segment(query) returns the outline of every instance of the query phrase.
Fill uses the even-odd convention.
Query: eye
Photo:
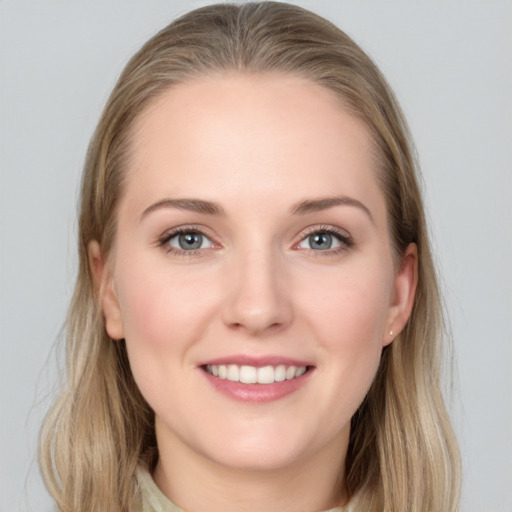
[[[184,250],[195,250],[207,247],[209,242],[208,238],[200,233],[194,232],[187,233],[181,233],[171,238],[168,242],[171,246]]]
[[[336,252],[340,250],[347,249],[353,245],[352,239],[348,236],[341,233],[332,228],[317,228],[305,236],[297,246],[297,248],[321,252]]]
[[[331,233],[323,232],[318,232],[307,236],[299,245],[300,248],[306,248],[316,250],[327,250],[338,247],[340,245],[340,241],[335,238]]]
[[[164,247],[169,251],[173,251],[177,253],[193,252],[198,250],[212,248],[214,245],[212,241],[205,235],[199,231],[190,229],[180,229],[164,235],[159,241],[160,245]]]

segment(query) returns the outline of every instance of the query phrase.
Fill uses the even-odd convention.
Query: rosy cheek
[[[333,282],[328,293],[324,293],[315,306],[316,312],[319,318],[323,318],[324,325],[331,326],[342,335],[347,334],[346,339],[352,339],[355,344],[363,340],[371,338],[376,332],[382,323],[387,311],[388,294],[382,282],[356,278],[342,279]],[[361,336],[354,336],[357,332]]]
[[[177,349],[179,350],[180,341],[177,335],[179,331],[180,313],[177,309],[179,302],[165,287],[157,286],[150,280],[146,280],[142,286],[135,286],[133,279],[122,291],[122,314],[125,331],[126,344],[131,368],[137,385],[150,404],[153,406],[155,390],[159,389],[172,369],[172,365],[176,364],[179,360]]]
[[[124,283],[125,287],[121,287],[121,301],[123,321],[129,341],[159,351],[171,350],[176,347],[185,345],[200,336],[198,332],[203,327],[212,313],[216,288],[204,275],[193,275],[184,269],[171,269],[166,265],[161,269],[152,266],[151,270],[132,268],[129,279]],[[137,278],[144,275],[144,279]]]

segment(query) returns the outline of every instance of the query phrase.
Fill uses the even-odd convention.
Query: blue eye
[[[213,246],[212,241],[202,233],[195,231],[182,231],[178,232],[172,233],[162,240],[162,245],[166,245],[178,251],[182,251],[186,252],[209,248]]]
[[[303,249],[307,249],[315,251],[330,251],[350,247],[352,243],[349,237],[340,234],[336,232],[324,229],[320,229],[306,236],[298,245],[298,248]]]
[[[310,248],[316,250],[327,250],[333,248],[333,243],[337,242],[330,233],[315,233],[315,234],[308,236],[306,240],[307,240]]]

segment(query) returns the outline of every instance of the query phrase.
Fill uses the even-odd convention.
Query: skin
[[[104,288],[102,301],[107,333],[114,339],[125,338],[133,375],[144,397],[155,411],[160,460],[153,476],[160,489],[175,503],[188,510],[324,510],[344,502],[343,469],[352,417],[368,390],[378,368],[382,349],[401,331],[411,311],[417,279],[416,246],[410,245],[398,265],[393,259],[385,201],[376,178],[373,145],[366,126],[346,112],[332,92],[294,76],[233,74],[196,79],[166,91],[137,119],[133,134],[133,153],[118,213],[118,228],[112,254],[103,256],[96,241],[90,244],[90,260],[98,284]],[[210,384],[200,364],[232,355],[287,357],[307,361],[311,368],[298,390],[280,399],[264,403],[244,402],[227,397]],[[205,234],[200,250],[184,252],[169,232],[180,226]],[[183,198],[215,202],[223,213],[195,211],[160,201]],[[314,249],[310,234],[328,229],[338,233],[331,248]],[[332,197],[345,198],[339,205],[325,202],[310,211],[297,212],[298,203]]]

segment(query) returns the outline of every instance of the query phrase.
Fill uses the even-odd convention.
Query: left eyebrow
[[[373,217],[370,211],[363,203],[356,199],[346,196],[335,196],[333,197],[329,197],[307,200],[302,201],[292,206],[291,211],[292,214],[305,214],[313,212],[317,212],[332,208],[336,206],[350,206],[355,207],[365,212],[372,222],[374,223]]]
[[[214,215],[222,215],[225,213],[222,207],[218,203],[192,198],[181,198],[183,199],[165,198],[153,204],[144,210],[141,216],[141,220],[150,213],[156,210],[163,209],[178,209],[191,211],[203,214]]]

